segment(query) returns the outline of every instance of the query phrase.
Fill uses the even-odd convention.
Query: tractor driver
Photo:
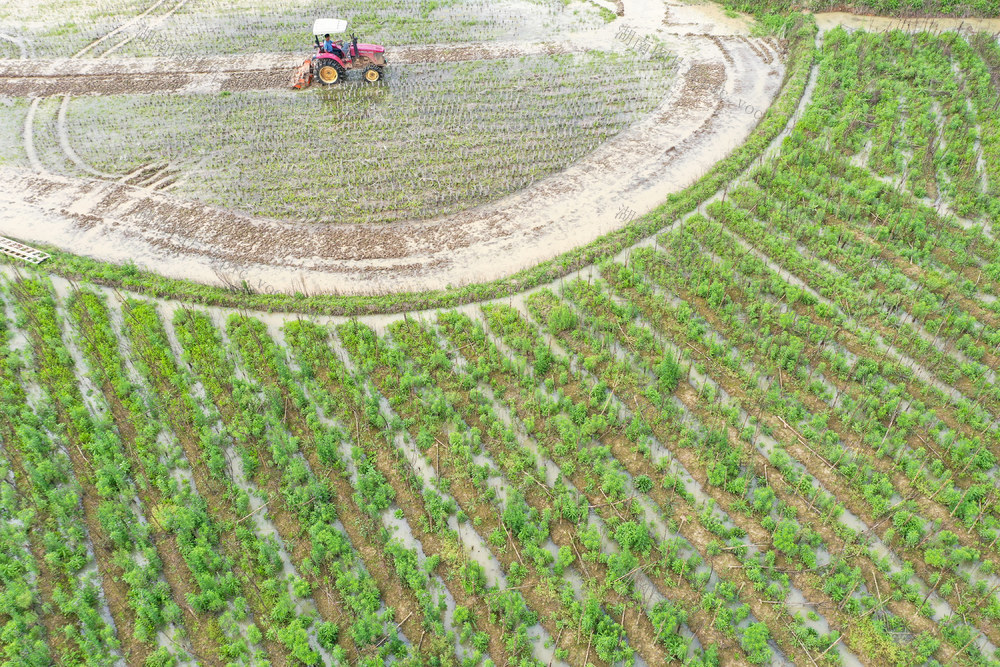
[[[321,46],[321,52],[331,54],[339,55],[340,58],[344,58],[344,53],[339,44],[332,41],[329,33],[324,35],[324,40]]]

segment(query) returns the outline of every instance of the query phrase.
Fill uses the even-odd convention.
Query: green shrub
[[[548,327],[553,334],[557,334],[561,332],[576,328],[577,324],[577,315],[571,308],[563,304],[553,308],[550,312],[548,318]]]

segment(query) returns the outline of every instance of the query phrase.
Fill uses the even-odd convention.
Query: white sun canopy
[[[316,35],[332,34],[344,32],[347,27],[347,21],[342,19],[337,19],[321,18],[315,20],[313,26],[313,34]]]

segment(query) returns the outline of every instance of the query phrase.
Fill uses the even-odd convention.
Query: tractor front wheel
[[[365,80],[370,83],[376,83],[382,79],[383,73],[381,68],[374,66],[369,66],[363,70],[363,76]]]
[[[346,72],[342,66],[334,62],[321,64],[317,73],[317,78],[325,85],[332,85],[340,82],[346,77]]]

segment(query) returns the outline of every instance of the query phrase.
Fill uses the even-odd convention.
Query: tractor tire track
[[[0,40],[7,41],[13,44],[18,48],[19,54],[19,58],[24,59],[29,58],[29,52],[26,40],[18,36],[4,33],[0,33]]]
[[[72,58],[78,58],[108,39],[119,33],[123,30],[130,26],[135,22],[151,13],[158,7],[163,4],[166,0],[157,0],[156,2],[140,14],[125,22],[116,28],[96,39],[72,56]]]
[[[56,119],[56,132],[61,150],[67,158],[81,170],[98,178],[117,179],[118,175],[100,171],[92,167],[79,156],[72,147],[66,125],[66,114],[71,95],[64,95],[59,107]],[[26,128],[25,135],[25,141],[32,139],[31,135]],[[36,100],[31,103],[35,106]]]
[[[101,178],[116,180],[120,175],[111,174],[97,170],[82,159],[71,146],[68,132],[66,128],[66,116],[71,94],[64,94],[56,118],[55,125],[60,147],[65,156],[79,168],[86,173]],[[153,5],[143,12],[90,44],[82,50],[71,56],[71,60],[78,60],[86,52],[104,40],[130,26],[151,13],[166,1],[158,0]],[[189,0],[177,0],[179,1],[164,14],[155,18],[150,25],[157,25],[170,16],[186,4]],[[139,35],[130,35],[96,57],[101,59],[132,40]],[[26,131],[24,140],[28,141],[29,136]]]

